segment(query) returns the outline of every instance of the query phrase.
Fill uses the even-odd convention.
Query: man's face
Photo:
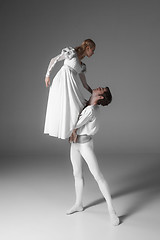
[[[98,87],[100,88],[93,89],[93,93],[95,97],[96,96],[104,94],[104,92],[108,91],[106,90],[108,89],[104,88]]]

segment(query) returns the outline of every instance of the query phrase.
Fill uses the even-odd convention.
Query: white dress
[[[59,61],[64,60],[64,64],[58,72],[54,78],[50,87],[47,107],[45,123],[44,129],[44,133],[56,137],[63,139],[69,138],[75,126],[78,119],[79,114],[83,109],[85,104],[85,100],[78,86],[80,81],[81,81],[79,77],[79,73],[87,71],[85,64],[80,64],[78,57],[75,51],[72,47],[68,48],[64,48],[61,53],[56,58],[51,59],[47,72],[46,76],[50,76],[50,72],[58,60]]]

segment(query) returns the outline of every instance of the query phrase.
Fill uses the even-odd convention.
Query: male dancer
[[[70,138],[71,146],[70,152],[70,156],[73,168],[73,172],[75,180],[76,201],[74,205],[71,209],[67,211],[67,214],[71,214],[77,212],[83,211],[82,196],[84,183],[82,169],[82,158],[85,160],[90,170],[98,184],[99,187],[108,205],[108,209],[112,224],[115,226],[119,225],[120,222],[112,204],[112,201],[108,185],[101,172],[98,165],[97,159],[94,152],[93,147],[93,143],[92,136],[95,135],[98,130],[99,126],[99,105],[106,106],[112,101],[112,96],[109,88],[108,87],[104,88],[100,88],[94,89],[90,98],[87,105],[81,113],[79,117],[78,121],[72,134]]]

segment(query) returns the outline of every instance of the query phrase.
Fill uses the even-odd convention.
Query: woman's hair
[[[101,95],[105,98],[98,100],[98,105],[106,106],[107,105],[111,103],[112,99],[112,95],[110,91],[109,87],[106,87],[107,92],[106,90],[105,92]]]
[[[82,56],[85,51],[87,46],[89,46],[91,48],[95,48],[96,45],[93,40],[89,39],[85,39],[87,40],[84,40],[80,46],[76,47],[75,46],[75,50],[79,56]]]

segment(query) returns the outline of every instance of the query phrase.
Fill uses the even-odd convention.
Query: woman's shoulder
[[[76,56],[76,52],[74,48],[72,47],[66,47],[62,49],[61,54],[65,55],[66,58],[71,59]]]

